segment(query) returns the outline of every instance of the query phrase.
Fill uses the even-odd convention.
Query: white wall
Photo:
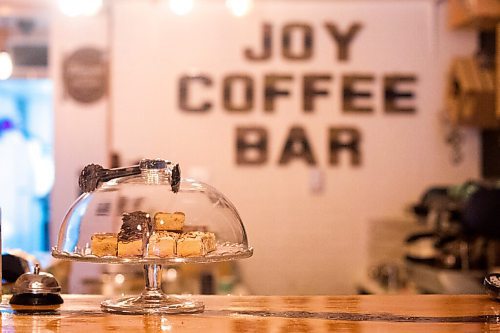
[[[50,242],[51,246],[56,245],[58,232],[66,212],[79,194],[78,183],[78,177],[81,170],[86,164],[93,163],[106,165],[108,156],[106,144],[107,124],[107,101],[103,99],[93,104],[81,104],[75,101],[65,93],[62,80],[62,64],[64,57],[83,47],[95,47],[106,50],[107,46],[106,34],[107,28],[106,16],[102,14],[91,18],[67,18],[55,9],[51,18],[50,47],[50,67],[52,71],[51,75],[54,81],[55,135],[55,155],[56,175],[55,182],[51,197],[51,209]],[[95,276],[100,269],[99,265],[93,265],[76,263],[72,265],[74,274],[80,276]],[[70,291],[77,293],[82,291],[79,279],[71,279]]]
[[[259,294],[316,294],[353,293],[355,279],[363,273],[368,224],[376,219],[403,216],[405,207],[416,200],[426,187],[433,184],[456,183],[479,176],[479,150],[477,133],[468,130],[463,148],[465,159],[459,166],[452,165],[439,114],[442,110],[446,67],[454,54],[472,54],[475,47],[474,33],[450,32],[445,28],[446,6],[436,7],[435,1],[410,1],[330,1],[259,2],[250,16],[240,19],[222,15],[222,1],[198,1],[194,12],[185,17],[176,17],[158,2],[122,1],[114,3],[112,48],[113,108],[112,149],[120,153],[126,163],[142,157],[164,157],[181,163],[184,175],[200,176],[227,195],[239,210],[245,224],[251,245],[255,248],[254,257],[240,262],[245,281],[253,292]],[[279,100],[279,109],[272,115],[264,114],[260,107],[262,99],[258,96],[256,109],[245,115],[230,115],[219,107],[204,115],[185,114],[177,109],[177,77],[191,70],[200,70],[213,76],[215,84],[207,93],[220,106],[220,79],[223,74],[234,71],[251,73],[261,85],[262,74],[271,71],[288,72],[297,77],[307,71],[331,72],[335,78],[331,85],[332,97],[318,100],[319,109],[313,115],[305,115],[300,108],[296,83],[292,84],[292,97]],[[240,57],[243,47],[257,44],[261,21],[282,22],[291,19],[309,21],[319,32],[325,19],[347,24],[357,17],[366,25],[354,45],[352,61],[342,64],[332,62],[327,35],[317,35],[322,50],[313,61],[303,64],[293,64],[275,60],[265,64],[251,65]],[[53,200],[55,226],[74,197],[77,169],[90,162],[105,163],[105,102],[85,107],[63,98],[61,91],[56,98],[56,149],[57,177]],[[380,74],[397,71],[408,71],[418,74],[416,115],[386,116],[381,109],[380,81],[374,84],[376,111],[371,115],[346,115],[340,111],[338,77],[348,71],[374,73],[378,79]],[[60,87],[60,61],[63,53],[87,42],[105,46],[103,16],[89,21],[59,18],[54,23],[52,60],[55,65],[56,92]],[[363,132],[363,165],[356,169],[346,164],[336,167],[327,165],[326,127],[353,124]],[[261,125],[270,132],[270,161],[261,167],[238,167],[234,161],[234,128],[239,125]],[[294,124],[302,125],[306,129],[318,161],[317,169],[298,161],[282,167],[277,163],[288,129]],[[311,193],[310,180],[318,171],[324,176],[324,192]]]

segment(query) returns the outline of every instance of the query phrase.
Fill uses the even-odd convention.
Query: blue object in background
[[[2,250],[13,249],[19,249],[32,253],[48,250],[49,195],[54,182],[54,168],[53,147],[54,127],[52,94],[53,90],[51,81],[44,79],[0,80],[0,206],[2,210]]]

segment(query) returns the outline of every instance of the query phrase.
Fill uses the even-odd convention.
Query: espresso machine
[[[410,282],[414,285],[417,291],[423,293],[461,294],[484,292],[483,281],[486,274],[500,270],[500,181],[470,181],[457,186],[450,186],[434,187],[426,190],[417,204],[411,208],[420,223],[426,226],[425,231],[409,235],[405,242],[405,264]]]

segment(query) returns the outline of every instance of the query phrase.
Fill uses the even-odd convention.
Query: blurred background
[[[62,262],[50,257],[65,213],[80,194],[77,177],[84,166],[93,162],[109,168],[132,165],[142,158],[164,158],[181,163],[183,176],[209,183],[226,195],[237,207],[255,252],[250,259],[222,264],[169,266],[163,272],[165,290],[174,293],[295,294],[478,293],[485,274],[500,269],[500,152],[497,56],[500,3],[496,0],[470,1],[444,0],[288,0],[3,0],[0,4],[0,192],[4,288],[35,262],[56,274],[66,292],[116,294],[143,289],[142,268]]]

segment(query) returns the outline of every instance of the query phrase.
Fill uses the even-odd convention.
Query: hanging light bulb
[[[82,16],[93,16],[97,14],[101,9],[103,5],[103,0],[58,0],[58,5],[61,11],[64,14],[71,17]]]
[[[246,15],[250,11],[253,6],[253,0],[226,0],[226,5],[233,15],[240,17]]]
[[[170,0],[169,2],[169,6],[173,13],[177,15],[182,16],[187,14],[193,9],[194,5],[194,4],[193,0]]]
[[[13,62],[11,57],[9,53],[5,51],[0,51],[0,80],[6,80],[10,78],[13,72]]]

